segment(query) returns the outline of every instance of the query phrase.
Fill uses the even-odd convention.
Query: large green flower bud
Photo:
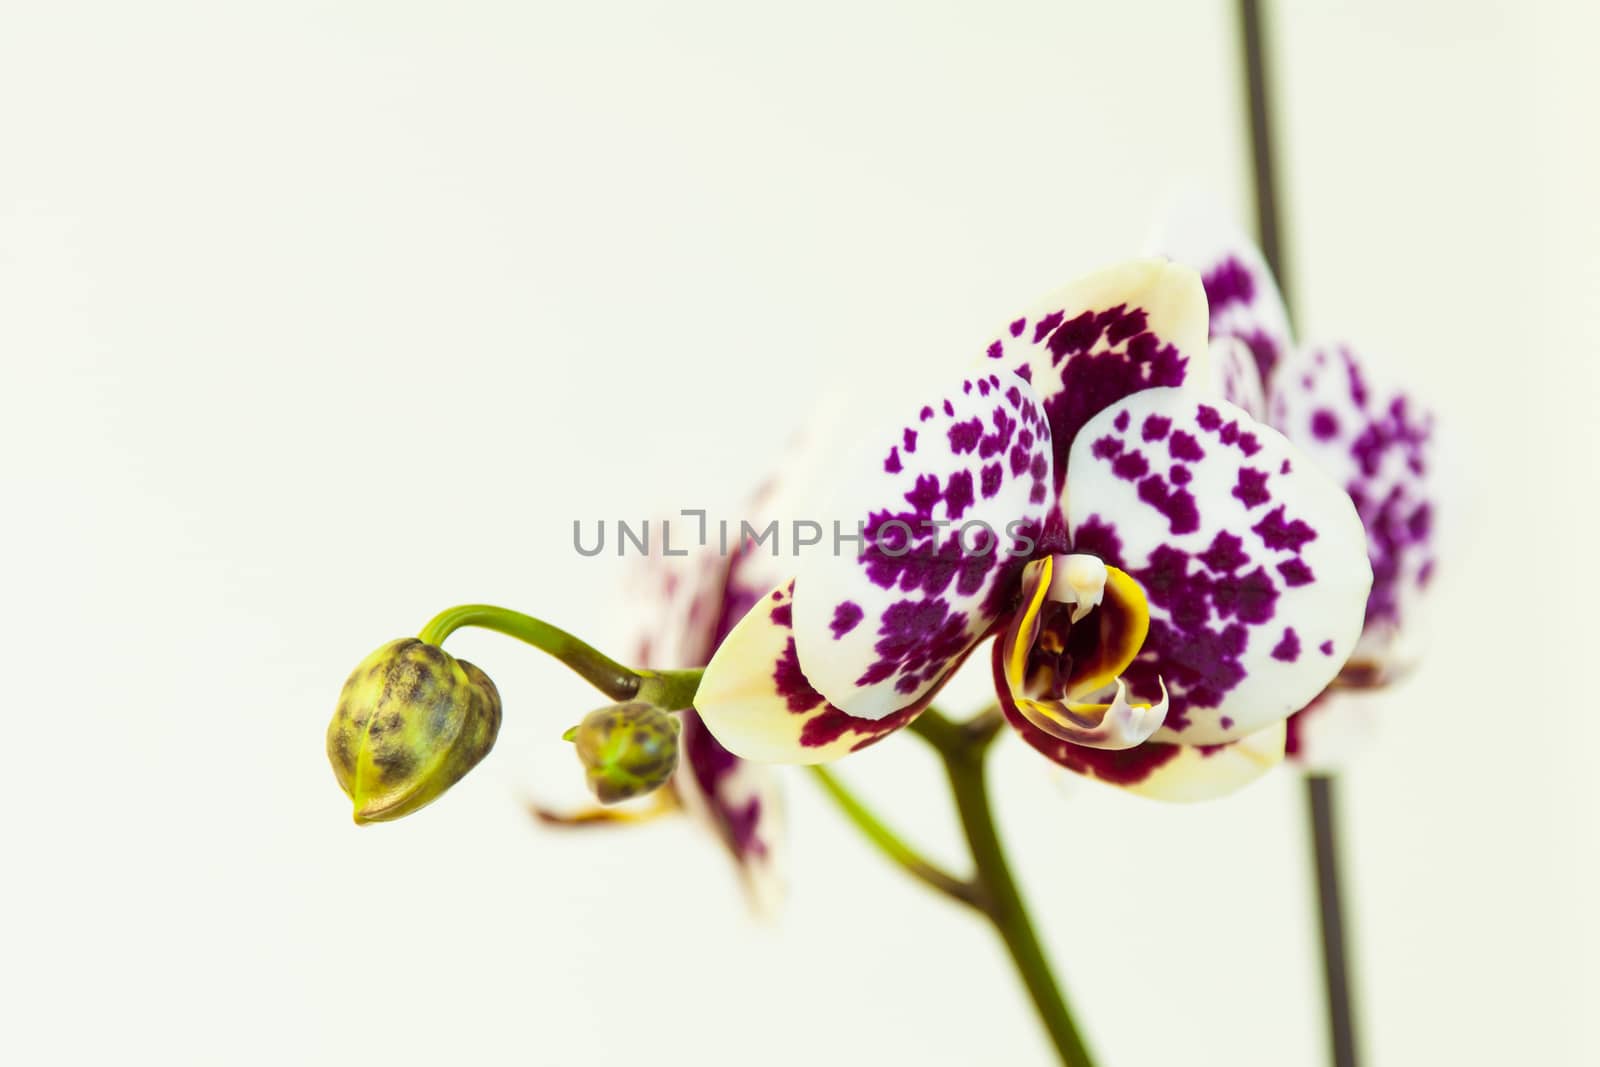
[[[677,766],[679,720],[649,704],[633,702],[608,706],[590,713],[565,736],[575,743],[578,754],[585,767],[588,785],[602,803],[614,803],[650,792],[668,782]]]
[[[493,682],[475,665],[457,660],[439,648],[412,638],[390,642],[366,658],[347,679],[327,734],[327,753],[342,790],[353,800],[356,823],[397,819],[420,809],[440,796],[482,759],[493,746],[501,721],[501,701]]]

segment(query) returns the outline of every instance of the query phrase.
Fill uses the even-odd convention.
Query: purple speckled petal
[[[729,560],[712,551],[698,551],[686,556],[662,556],[659,532],[662,520],[651,520],[653,534],[648,555],[639,557],[626,578],[629,611],[625,619],[629,636],[623,645],[635,666],[669,669],[701,665],[708,660],[714,645],[719,617],[723,614],[725,589],[729,578]]]
[[[1275,366],[1290,353],[1293,343],[1284,302],[1262,254],[1225,211],[1205,197],[1189,195],[1174,202],[1154,240],[1155,251],[1200,271],[1209,305],[1209,333],[1212,338],[1235,337],[1246,343],[1254,355],[1263,382],[1270,385]]]
[[[1348,345],[1306,348],[1284,364],[1275,382],[1270,399],[1270,420],[1324,471],[1347,490],[1365,526],[1374,579],[1361,640],[1340,678],[1345,684],[1370,686],[1387,681],[1413,666],[1422,651],[1422,618],[1435,568],[1438,495],[1433,452],[1434,416],[1405,393],[1378,381]]]
[[[1255,354],[1244,341],[1236,337],[1218,337],[1210,343],[1210,370],[1213,386],[1220,397],[1246,412],[1259,421],[1267,420],[1267,401]]]
[[[1056,488],[1060,489],[1065,476],[1066,458],[1082,425],[1104,408],[1143,388],[1193,386],[1207,390],[1207,307],[1200,280],[1192,268],[1157,259],[1131,261],[1091,274],[1055,292],[1024,314],[1010,321],[987,347],[985,357],[992,369],[1014,373],[1030,381],[1044,408],[1051,431]]]
[[[1143,652],[1123,674],[1138,698],[1155,700],[1163,681],[1171,697],[1165,724],[1155,739],[1209,745],[1240,739],[1284,718],[1310,701],[1328,684],[1355,646],[1371,580],[1362,525],[1347,495],[1278,433],[1224,402],[1199,399],[1186,391],[1157,389],[1136,394],[1103,412],[1086,426],[1070,456],[1066,516],[1074,551],[1095,554],[1139,581],[1150,604],[1150,629]]]
[[[682,713],[680,764],[673,781],[676,793],[688,809],[708,823],[735,860],[754,909],[761,914],[771,914],[781,902],[785,886],[783,868],[785,838],[781,792],[771,768],[739,759],[722,746],[693,710]]]
[[[643,559],[629,584],[636,665],[659,668],[703,666],[734,623],[768,590],[752,591],[751,582],[760,580],[769,560],[762,554],[739,552],[725,558],[715,548],[697,549],[686,556],[663,556],[659,521],[652,524],[651,554]],[[786,848],[781,789],[771,768],[738,759],[721,746],[692,710],[683,712],[679,765],[670,784],[672,796],[723,843],[737,868],[754,912],[770,916],[781,903],[784,893],[783,864]],[[751,514],[761,514],[759,501],[751,506]]]
[[[1006,605],[1024,561],[1011,553],[1023,533],[1036,540],[1055,511],[1050,437],[1041,406],[1026,380],[984,367],[936,394],[915,396],[885,432],[866,441],[835,477],[832,501],[825,513],[837,517],[850,534],[860,522],[864,538],[859,546],[845,541],[836,552],[824,547],[803,558],[795,586],[794,639],[806,679],[835,706],[864,720],[888,717],[923,698],[990,628]]]
[[[744,759],[767,763],[812,764],[830,762],[882,739],[915,718],[927,704],[929,696],[887,717],[875,720],[853,716],[830,704],[801,671],[795,641],[793,581],[772,590],[734,626],[705,669],[694,705],[705,725],[726,749]]]

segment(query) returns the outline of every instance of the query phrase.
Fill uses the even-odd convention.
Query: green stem
[[[690,705],[702,671],[635,671],[611,659],[578,638],[537,618],[494,605],[473,604],[456,606],[439,613],[420,630],[419,640],[439,647],[454,630],[470,626],[491,630],[521,640],[561,661],[604,694],[617,702],[640,700],[668,710],[680,710]]]
[[[809,769],[846,816],[874,846],[913,877],[962,904],[982,910],[977,886],[970,881],[956,877],[925,858],[877,818],[843,783],[837,776],[822,766],[814,766]]]
[[[930,708],[909,727],[932,746],[943,762],[966,839],[973,857],[982,910],[1003,941],[1062,1063],[1068,1067],[1092,1067],[1093,1061],[1069,1011],[1028,914],[1026,905],[1011,873],[992,815],[986,773],[986,754],[998,728],[998,718],[990,713],[965,724],[955,724]]]

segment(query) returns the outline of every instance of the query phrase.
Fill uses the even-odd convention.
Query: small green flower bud
[[[483,758],[492,748],[501,722],[501,699],[492,681],[479,668],[411,637],[390,642],[366,658],[347,679],[327,734],[327,752],[339,784],[352,801],[357,824],[396,819],[416,811],[438,798]]]
[[[679,724],[676,718],[647,703],[633,702],[605,707],[590,713],[564,736],[575,743],[579,757],[585,767],[588,785],[602,803],[614,803],[651,792],[669,781],[677,765]]]

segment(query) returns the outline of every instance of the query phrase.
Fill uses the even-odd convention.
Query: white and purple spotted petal
[[[830,762],[883,738],[915,718],[927,704],[928,697],[880,720],[855,717],[830,704],[812,685],[800,667],[793,614],[792,581],[768,593],[736,623],[707,666],[696,695],[695,708],[709,730],[724,747],[741,758],[763,763],[812,764]]]
[[[1086,426],[1070,456],[1066,516],[1074,551],[1094,554],[1131,575],[1143,588],[1150,606],[1150,630],[1138,659],[1123,673],[1139,699],[1155,700],[1163,681],[1171,696],[1165,725],[1155,739],[1209,745],[1236,740],[1283,719],[1312,700],[1333,678],[1356,645],[1371,579],[1361,522],[1345,493],[1278,433],[1224,402],[1199,400],[1185,391],[1160,389],[1138,393],[1103,412]]]
[[[1205,197],[1191,195],[1175,200],[1154,240],[1155,251],[1200,271],[1210,311],[1209,333],[1212,338],[1235,337],[1247,344],[1254,356],[1263,382],[1270,385],[1275,366],[1291,352],[1293,342],[1285,304],[1262,254],[1225,211]]]
[[[1349,685],[1379,685],[1411,668],[1421,653],[1421,618],[1436,565],[1435,523],[1439,493],[1434,469],[1434,416],[1405,393],[1378,380],[1348,345],[1307,347],[1283,365],[1270,396],[1270,419],[1326,473],[1347,490],[1364,524],[1374,577],[1362,638],[1341,679]]]
[[[1051,431],[1057,490],[1061,488],[1067,456],[1082,425],[1107,406],[1142,388],[1192,386],[1207,389],[1207,306],[1200,279],[1191,268],[1157,259],[1129,261],[1091,274],[1059,290],[1009,322],[986,347],[986,362],[1004,376],[1013,372],[1029,381],[1043,405]]]
[[[844,464],[825,513],[837,518],[846,534],[860,532],[861,542],[825,546],[803,559],[794,587],[794,641],[808,682],[834,705],[855,717],[874,720],[890,716],[924,697],[992,626],[1007,604],[1024,561],[1010,552],[1023,536],[1036,541],[1055,512],[1050,436],[1042,408],[1027,381],[984,368],[949,389],[909,406],[886,435],[866,442]]]

